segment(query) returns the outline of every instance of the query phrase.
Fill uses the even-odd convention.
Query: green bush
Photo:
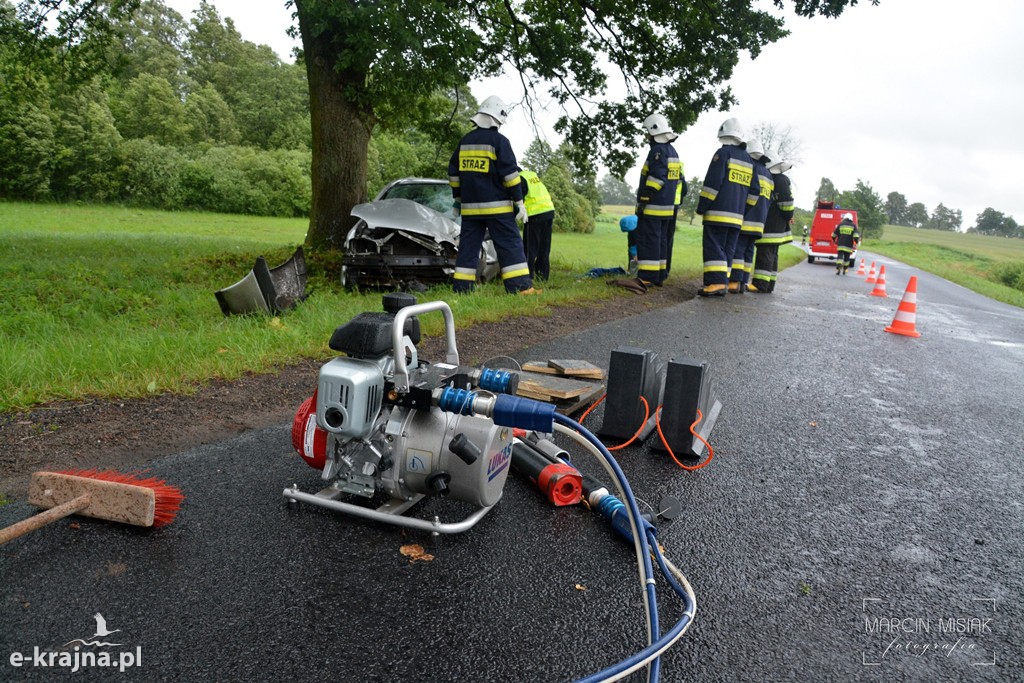
[[[290,217],[308,216],[311,202],[311,185],[309,179],[310,158],[308,152],[280,150],[267,151],[246,147],[210,147],[196,157],[183,163],[179,171],[182,208],[228,213]]]
[[[161,145],[146,139],[137,139],[124,142],[121,148],[122,159],[120,183],[122,192],[121,197],[125,203],[137,206],[173,210],[181,210],[184,206],[182,195],[181,171],[185,160],[182,154],[175,148]]]
[[[567,170],[564,166],[556,163],[551,165],[541,180],[550,192],[555,208],[555,217],[553,227],[553,232],[593,233],[595,226],[595,216],[589,200],[574,189]]]
[[[16,103],[5,99],[0,105],[0,197],[24,199],[44,199],[49,196],[51,162],[54,150],[54,132],[50,117],[42,108],[31,102]]]
[[[1020,291],[1024,292],[1024,263],[1017,262],[1003,265],[996,270],[997,281],[1002,284]]]

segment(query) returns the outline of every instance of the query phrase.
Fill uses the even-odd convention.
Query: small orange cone
[[[885,282],[885,267],[883,264],[880,268],[876,283],[874,290],[869,294],[872,296],[887,297]]]
[[[887,332],[916,338],[922,336],[916,330],[917,276],[912,276],[890,327],[883,328]]]
[[[858,269],[855,274],[855,275],[859,276],[863,276],[867,273],[865,273],[864,259],[862,258],[859,265]]]
[[[871,266],[869,270],[868,276],[865,282],[870,283],[876,283],[876,276],[875,263],[876,262],[872,261]]]

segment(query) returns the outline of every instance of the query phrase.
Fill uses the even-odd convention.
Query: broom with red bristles
[[[98,471],[94,469],[57,472],[37,472],[32,475],[29,491],[29,503],[48,510],[0,531],[0,545],[45,525],[73,514],[146,527],[162,527],[173,521],[184,498],[181,490],[153,477],[147,478],[111,471]]]

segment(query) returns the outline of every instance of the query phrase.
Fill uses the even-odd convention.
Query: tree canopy
[[[862,237],[879,239],[882,235],[885,218],[881,197],[869,184],[858,179],[854,190],[842,192],[837,199],[843,208],[856,210],[858,214],[858,224]]]
[[[701,112],[737,103],[726,83],[744,52],[756,57],[763,47],[786,36],[783,20],[753,0],[711,0],[699,3],[646,3],[641,7],[612,0],[577,0],[567,3],[500,0],[455,3],[445,0],[334,2],[327,0],[291,0],[296,11],[310,88],[313,147],[313,210],[307,242],[312,247],[335,247],[347,229],[349,209],[364,198],[367,148],[374,128],[384,117],[410,111],[419,99],[507,70],[518,75],[521,88],[517,96],[504,98],[532,110],[550,100],[560,112],[555,128],[569,144],[580,167],[600,159],[619,178],[634,161],[642,119],[654,110],[662,111],[678,131],[690,126]],[[799,16],[837,16],[858,0],[792,0],[791,6]],[[785,0],[772,0],[778,10],[786,6]]]
[[[1024,237],[1024,231],[1011,216],[1007,216],[993,208],[989,207],[977,216],[975,227],[968,231],[980,234],[1010,237]]]

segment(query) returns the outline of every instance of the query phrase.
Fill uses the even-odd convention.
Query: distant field
[[[309,299],[287,315],[224,318],[212,293],[243,278],[260,254],[273,266],[285,261],[305,237],[307,220],[129,209],[109,206],[45,205],[0,202],[0,276],[5,292],[0,299],[0,411],[25,408],[56,399],[142,396],[156,392],[189,392],[211,378],[233,379],[250,372],[261,373],[302,358],[324,358],[332,355],[326,344],[332,330],[361,312],[380,310],[380,292],[345,292],[337,282],[337,270],[310,255]],[[553,305],[581,305],[612,296],[635,296],[603,285],[603,281],[581,277],[590,269],[626,266],[626,236],[618,229],[618,213],[599,218],[594,234],[555,234],[553,241],[553,274],[540,297],[508,297],[498,283],[482,286],[474,296],[454,298],[445,286],[417,296],[422,301],[444,299],[452,306],[458,326],[519,316],[546,316]],[[673,278],[695,278],[701,273],[700,227],[683,227],[676,236]],[[440,315],[423,319],[426,334],[441,333]],[[788,265],[799,261],[802,253],[795,249],[785,256]]]
[[[1024,308],[1024,240],[1018,239],[885,225],[883,240],[866,240],[863,245],[864,249],[886,255],[926,271],[934,273],[991,298]]]

